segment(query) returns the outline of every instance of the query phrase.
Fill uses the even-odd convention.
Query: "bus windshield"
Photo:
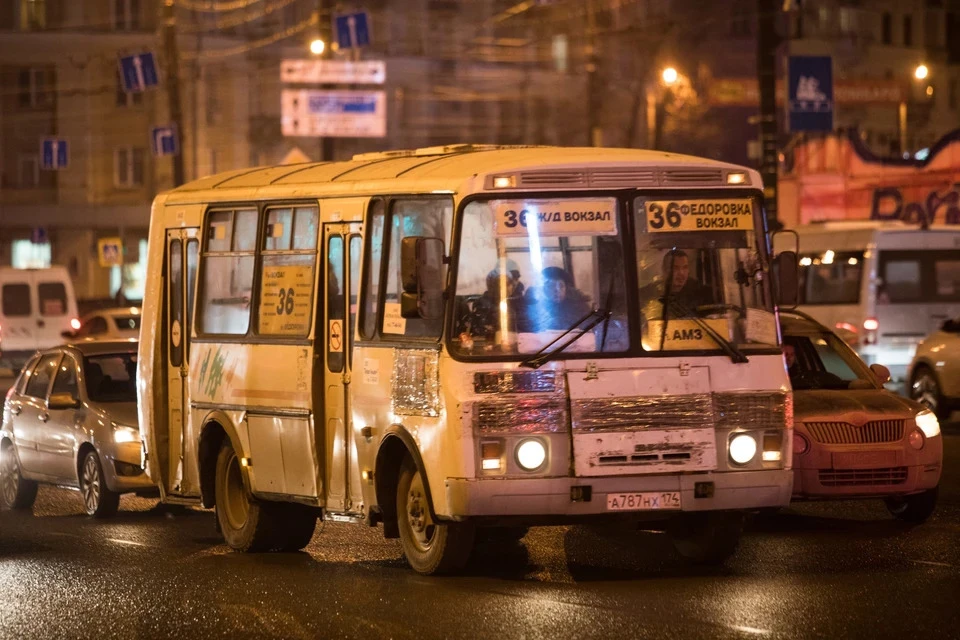
[[[765,258],[758,245],[755,221],[756,204],[752,199],[723,197],[687,199],[667,199],[640,197],[633,202],[636,214],[639,302],[641,309],[641,343],[647,351],[717,349],[722,340],[735,346],[771,347],[777,344],[776,324],[766,279]]]
[[[618,232],[618,201],[611,197],[471,201],[463,210],[452,349],[464,355],[534,354],[557,340],[573,339],[564,352],[623,352],[629,348],[622,239]]]

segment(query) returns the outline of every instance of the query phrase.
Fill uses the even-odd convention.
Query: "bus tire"
[[[397,519],[402,549],[409,564],[417,572],[423,575],[450,573],[462,569],[468,561],[474,545],[475,529],[470,523],[438,523],[433,521],[424,485],[423,475],[411,458],[407,457],[401,465],[397,491]]]
[[[271,504],[260,502],[251,496],[244,485],[239,459],[229,439],[225,439],[218,454],[216,468],[215,483],[216,515],[218,524],[225,541],[233,550],[241,552],[255,552],[269,550],[277,546],[278,534],[277,520],[271,517]]]
[[[0,452],[0,507],[4,510],[28,510],[32,508],[37,496],[38,486],[36,482],[23,478],[20,469],[17,453],[12,444],[4,443]]]
[[[884,502],[889,512],[895,517],[905,522],[913,524],[920,524],[926,521],[933,513],[937,503],[939,486],[912,495],[886,498]]]
[[[278,503],[271,506],[276,510],[276,519],[279,523],[279,536],[277,547],[278,551],[290,552],[299,551],[306,547],[311,541],[315,531],[317,519],[316,512],[310,508],[303,505],[291,503]]]
[[[707,565],[719,565],[731,557],[737,549],[744,525],[744,514],[736,511],[707,511],[681,514],[672,520],[668,529],[668,533],[676,550],[680,555],[696,564]]]

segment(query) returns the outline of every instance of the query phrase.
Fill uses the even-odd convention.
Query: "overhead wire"
[[[248,7],[264,0],[233,0],[229,1],[211,0],[204,1],[190,0],[177,0],[177,6],[195,11],[211,13],[234,11]]]

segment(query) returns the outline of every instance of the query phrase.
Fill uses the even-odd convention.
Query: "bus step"
[[[324,521],[355,523],[363,523],[364,519],[362,513],[357,513],[337,512],[325,511],[323,518]]]

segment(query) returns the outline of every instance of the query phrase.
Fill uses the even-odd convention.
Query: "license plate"
[[[607,495],[607,511],[660,510],[681,509],[680,492],[675,491],[669,492],[647,492],[625,493],[615,493]]]

